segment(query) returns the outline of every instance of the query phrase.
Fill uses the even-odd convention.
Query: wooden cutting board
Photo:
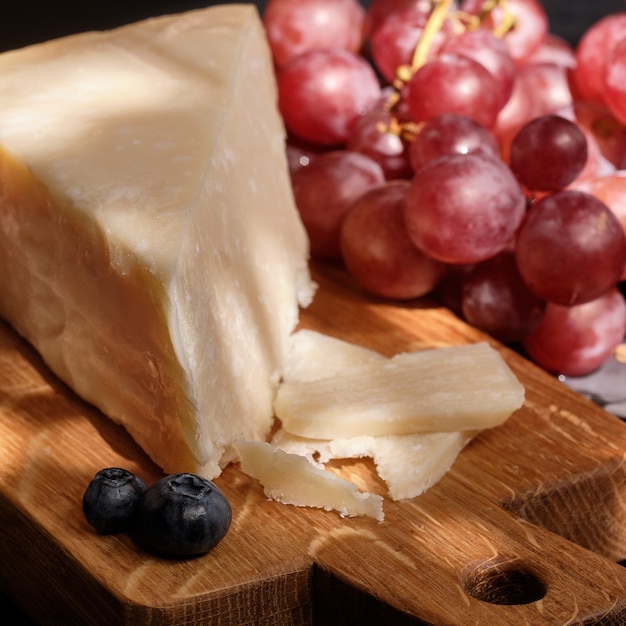
[[[77,398],[49,372],[33,350],[0,322],[0,518],[2,526],[0,586],[40,622],[60,624],[213,624],[217,625],[272,624],[626,624],[626,570],[615,562],[626,557],[626,425],[509,350],[500,349],[528,390],[525,405],[501,427],[484,432],[463,451],[450,472],[424,495],[405,502],[385,501],[385,522],[364,518],[343,519],[333,512],[285,506],[266,500],[259,484],[231,465],[217,481],[233,505],[232,530],[213,552],[193,560],[166,560],[142,552],[128,535],[97,537],[82,517],[81,500],[85,487],[99,468],[123,465],[151,482],[163,475],[121,429]],[[363,296],[340,271],[326,269],[315,274],[320,288],[314,304],[303,316],[302,325],[388,353],[485,340],[484,336],[428,301],[402,307]],[[367,460],[343,463],[341,473],[384,495],[384,490]]]

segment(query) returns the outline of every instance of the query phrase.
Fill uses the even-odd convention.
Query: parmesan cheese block
[[[272,425],[272,400],[286,359],[290,333],[298,321],[299,307],[309,304],[314,290],[308,271],[308,242],[293,201],[284,151],[284,130],[277,108],[272,63],[259,16],[254,5],[227,5],[152,19],[111,31],[86,33],[2,54],[0,62],[0,314],[36,347],[52,370],[76,392],[126,428],[158,465],[168,472],[194,471],[212,479],[231,457],[235,438],[264,439]]]

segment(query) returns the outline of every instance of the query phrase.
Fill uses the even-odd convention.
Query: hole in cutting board
[[[546,593],[546,586],[539,576],[516,558],[510,558],[503,555],[499,555],[484,561],[479,561],[466,566],[461,574],[461,581],[465,592],[476,599],[493,604],[504,605],[511,605],[528,604],[542,599]]]

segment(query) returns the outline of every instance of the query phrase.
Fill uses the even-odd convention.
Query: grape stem
[[[432,0],[433,8],[413,55],[411,65],[403,65],[398,68],[396,73],[397,81],[395,85],[398,89],[410,80],[413,74],[420,68],[427,63],[429,53],[434,39],[447,19],[451,17],[450,8],[453,0]],[[515,27],[516,20],[513,14],[509,9],[507,0],[485,0],[478,15],[472,15],[457,11],[453,16],[456,20],[457,27],[472,29],[480,28],[496,8],[500,8],[502,12],[502,18],[499,24],[491,30],[496,37],[502,37]]]
[[[434,38],[442,28],[444,23],[450,12],[450,6],[453,0],[434,0],[434,8],[427,22],[422,35],[414,53],[411,65],[413,73],[427,62],[429,52]]]
[[[499,25],[492,30],[493,34],[497,37],[501,38],[514,28],[516,24],[516,18],[507,6],[507,0],[488,0],[483,8],[480,18],[481,23],[498,5],[502,10],[502,19]]]
[[[401,65],[396,72],[396,79],[393,84],[394,90],[387,103],[386,108],[391,111],[400,100],[400,92],[405,84],[410,81],[414,73],[428,62],[428,56],[434,39],[441,30],[446,20],[452,16],[455,20],[456,28],[479,29],[497,7],[502,8],[502,18],[500,23],[491,30],[496,37],[502,37],[515,27],[516,19],[507,6],[507,0],[485,0],[478,15],[466,14],[460,11],[452,14],[450,10],[453,0],[432,0],[433,8],[415,49],[410,65]],[[409,128],[395,120],[389,125],[379,124],[379,132],[390,132],[410,140],[419,130],[419,125],[411,125]]]
[[[469,30],[475,30],[482,27],[485,22],[496,8],[502,8],[502,13],[501,22],[490,30],[497,37],[502,37],[515,28],[516,24],[516,19],[514,14],[510,11],[507,0],[485,0],[480,11],[477,15],[467,13],[459,10],[455,15],[456,20],[464,27]]]

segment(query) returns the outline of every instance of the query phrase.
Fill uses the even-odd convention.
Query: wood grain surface
[[[192,560],[168,560],[143,552],[129,535],[98,537],[82,517],[81,495],[94,474],[105,466],[123,466],[151,482],[163,475],[122,430],[81,400],[50,374],[35,352],[0,322],[0,521],[2,525],[0,587],[41,624],[201,624],[224,625],[265,624],[626,624],[626,571],[616,561],[626,558],[626,425],[509,350],[497,345],[527,389],[526,404],[502,426],[480,434],[461,454],[450,472],[424,495],[406,502],[385,501],[386,520],[344,519],[332,512],[286,506],[266,500],[260,485],[231,464],[217,481],[233,505],[233,525],[227,537],[210,554]],[[452,345],[487,339],[445,310],[425,301],[401,307],[362,295],[339,270],[316,268],[320,288],[314,303],[302,316],[302,325],[391,354],[403,350]],[[384,495],[384,489],[367,460],[344,462],[335,470]]]

